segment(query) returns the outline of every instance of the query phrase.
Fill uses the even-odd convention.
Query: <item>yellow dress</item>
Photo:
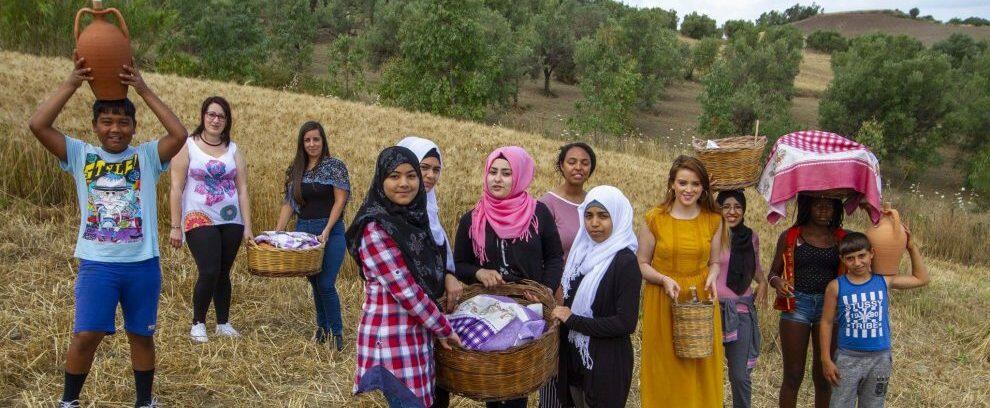
[[[641,406],[645,408],[675,407],[680,408],[705,407],[723,407],[723,352],[719,308],[715,308],[714,325],[713,354],[705,359],[681,359],[676,356],[673,344],[672,302],[661,286],[648,283],[643,286],[641,367],[640,378]],[[656,239],[652,264],[657,271],[674,279],[681,288],[680,299],[684,301],[690,299],[689,286],[697,287],[699,298],[709,296],[703,288],[708,271],[711,242],[721,220],[721,215],[703,211],[695,218],[690,220],[678,220],[659,208],[654,208],[646,214],[646,223]]]

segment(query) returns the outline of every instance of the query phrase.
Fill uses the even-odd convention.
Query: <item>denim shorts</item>
[[[795,301],[795,309],[791,312],[782,312],[779,318],[810,326],[819,322],[823,310],[824,294],[810,294],[794,291]]]

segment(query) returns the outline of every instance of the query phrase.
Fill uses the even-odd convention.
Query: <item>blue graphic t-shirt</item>
[[[839,285],[837,306],[838,322],[838,348],[856,351],[881,351],[890,349],[889,300],[886,282],[883,276],[877,275],[872,275],[870,280],[862,284],[854,284],[844,274],[837,279]]]
[[[156,181],[168,166],[160,161],[157,147],[159,141],[152,141],[129,147],[121,153],[113,154],[105,151],[100,147],[66,136],[66,161],[60,163],[62,169],[72,174],[75,182],[81,218],[74,257],[82,259],[104,262],[136,262],[159,256],[157,229],[157,212]]]

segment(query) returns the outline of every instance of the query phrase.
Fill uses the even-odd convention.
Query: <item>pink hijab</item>
[[[534,177],[535,165],[532,158],[523,148],[516,146],[507,146],[496,149],[488,156],[483,177],[483,185],[484,193],[472,212],[472,221],[470,235],[476,257],[482,262],[486,262],[485,249],[486,241],[485,237],[486,225],[490,225],[500,239],[519,239],[528,240],[530,236],[530,224],[538,229],[538,223],[535,217],[536,200],[530,196],[527,190]],[[488,188],[487,177],[493,162],[499,158],[506,158],[512,171],[513,186],[508,196],[502,199],[495,198]]]

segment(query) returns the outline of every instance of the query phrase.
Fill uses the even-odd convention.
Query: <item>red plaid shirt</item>
[[[357,393],[362,377],[373,367],[382,366],[396,377],[428,407],[432,405],[435,370],[433,355],[433,336],[448,337],[453,331],[445,316],[414,280],[403,258],[403,254],[389,235],[376,222],[370,222],[364,229],[359,250],[361,265],[366,281],[364,286],[365,290],[364,312],[358,329],[355,384],[353,392]]]

